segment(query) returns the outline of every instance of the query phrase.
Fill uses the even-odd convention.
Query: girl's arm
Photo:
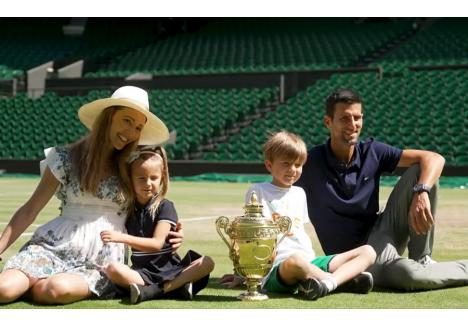
[[[120,243],[124,243],[139,251],[152,252],[160,251],[163,247],[166,239],[168,237],[171,226],[170,222],[163,221],[159,221],[157,224],[152,238],[139,237],[130,235],[115,231],[101,231],[101,238],[104,243],[113,242]]]
[[[2,254],[34,221],[39,213],[45,206],[56,191],[59,182],[53,175],[49,168],[47,167],[39,183],[34,192],[26,203],[17,210],[4,230],[0,238],[0,254]]]

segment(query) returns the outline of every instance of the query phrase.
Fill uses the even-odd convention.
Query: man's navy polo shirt
[[[379,182],[381,174],[385,172],[393,172],[400,159],[402,150],[374,140],[370,138],[357,144],[351,161],[348,165],[344,165],[337,160],[331,150],[330,140],[325,144],[314,147],[309,151],[307,161],[303,169],[303,174],[296,184],[304,189],[307,196],[309,217],[315,229],[323,250],[327,255],[348,251],[366,243],[369,234],[378,216],[379,204]]]

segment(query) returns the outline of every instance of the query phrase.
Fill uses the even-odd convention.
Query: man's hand
[[[227,286],[227,288],[233,288],[240,287],[244,282],[244,278],[238,275],[232,274],[227,274],[223,275],[220,281],[221,284]]]
[[[417,235],[426,234],[431,228],[434,224],[434,219],[431,212],[431,206],[428,193],[426,192],[414,193],[409,213],[410,223],[410,227],[414,230]]]
[[[172,251],[174,254],[181,245],[182,245],[184,237],[184,233],[182,228],[182,224],[177,222],[176,231],[170,231],[169,234],[169,242],[172,246]]]
[[[115,231],[105,230],[100,233],[101,238],[102,242],[106,244],[110,242],[122,242],[123,240],[124,235],[120,232]]]

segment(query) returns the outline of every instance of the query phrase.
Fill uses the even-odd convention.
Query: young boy
[[[307,208],[306,195],[302,188],[293,185],[301,175],[303,166],[307,157],[307,150],[304,141],[297,135],[284,131],[272,135],[264,145],[263,149],[266,169],[272,174],[272,182],[255,184],[246,192],[246,203],[254,190],[263,206],[263,214],[268,217],[287,216],[292,220],[290,233],[278,244],[277,253],[271,271],[264,279],[262,287],[269,292],[280,293],[295,293],[297,289],[299,296],[305,299],[313,300],[326,295],[341,285],[342,290],[360,293],[367,293],[372,290],[373,284],[372,274],[364,271],[374,263],[376,255],[372,247],[365,245],[350,251],[334,255],[316,257],[310,239],[304,229],[304,223],[310,223]]]

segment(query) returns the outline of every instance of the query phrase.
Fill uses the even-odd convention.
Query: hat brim
[[[133,100],[105,98],[107,99],[99,99],[84,105],[79,109],[78,114],[80,121],[90,130],[91,130],[96,119],[106,108],[114,106],[121,106],[133,109],[145,115],[147,119],[146,123],[142,130],[138,144],[141,145],[146,145],[161,144],[165,142],[169,139],[169,131],[165,124],[155,115],[149,111],[139,103]]]

